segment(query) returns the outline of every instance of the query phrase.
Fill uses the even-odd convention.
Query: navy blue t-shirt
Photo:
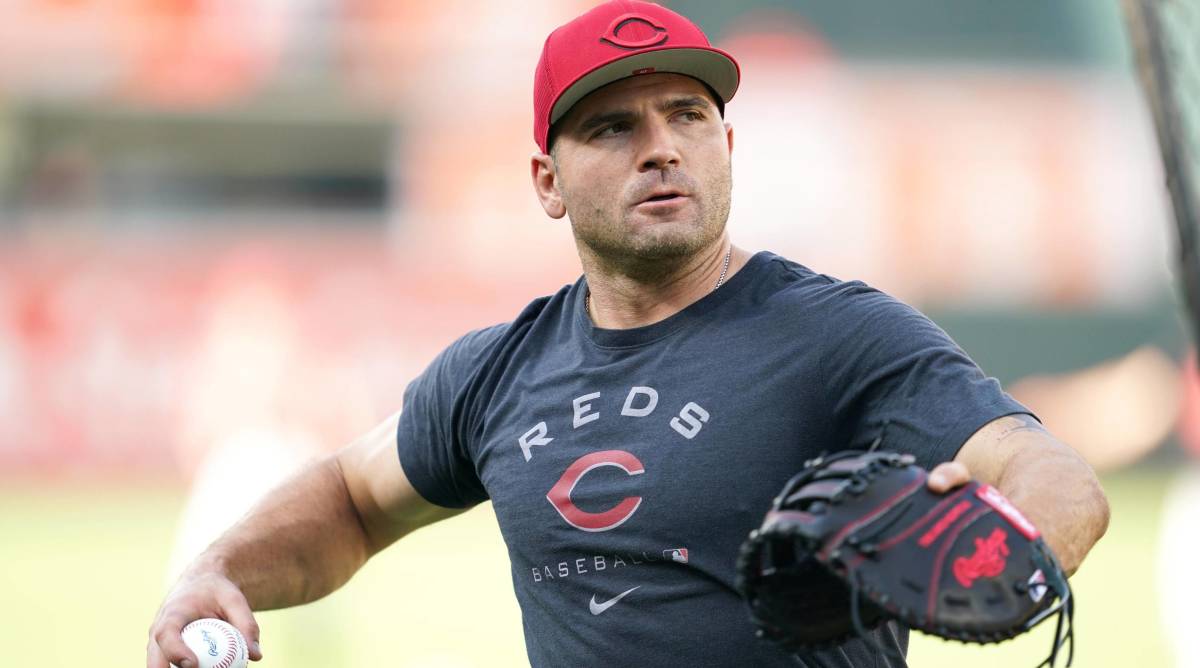
[[[755,637],[746,607],[734,587],[736,554],[749,531],[759,525],[773,497],[804,462],[824,452],[867,447],[879,435],[887,449],[912,453],[925,468],[950,459],[973,433],[994,418],[1028,411],[988,378],[944,332],[914,309],[858,281],[839,281],[763,251],[719,288],[673,316],[649,326],[625,330],[596,329],[584,311],[585,279],[530,304],[513,322],[470,333],[451,345],[407,389],[398,431],[399,455],[406,475],[422,497],[439,506],[462,508],[491,499],[508,551],[532,666],[728,666],[893,667],[899,664],[856,640],[830,651],[795,657]],[[905,652],[909,631],[891,624],[875,632],[876,641]]]

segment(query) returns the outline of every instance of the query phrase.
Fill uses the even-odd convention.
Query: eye
[[[695,122],[703,120],[704,118],[703,114],[697,111],[691,110],[680,113],[678,117],[680,117],[687,121],[691,122]]]
[[[593,136],[598,138],[615,136],[629,129],[629,123],[622,121],[604,127]]]

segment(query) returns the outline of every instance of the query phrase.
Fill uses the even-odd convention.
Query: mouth
[[[638,205],[648,204],[669,203],[679,202],[686,198],[687,196],[677,191],[663,191],[654,193],[640,201]]]

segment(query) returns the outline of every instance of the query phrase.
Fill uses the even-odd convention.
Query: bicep
[[[425,500],[414,487],[405,474],[397,452],[396,439],[399,416],[398,412],[340,451],[336,456],[349,494],[358,514],[373,555],[411,531],[459,513],[460,509],[443,508]]]
[[[941,328],[914,308],[864,285],[842,284],[837,308],[826,322],[825,334],[838,343],[822,357],[822,371],[829,388],[831,424],[836,440],[850,448],[863,448],[880,437],[886,448],[916,455],[917,462],[928,469],[947,459],[983,424],[996,416],[1021,412],[1026,409],[1003,391],[997,379],[987,376]]]

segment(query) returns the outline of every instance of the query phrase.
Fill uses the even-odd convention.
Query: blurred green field
[[[183,497],[180,490],[7,480],[0,490],[0,637],[4,666],[88,666],[92,668],[127,668],[144,665],[145,632],[164,590],[163,573]],[[407,538],[372,562],[344,589],[312,606],[259,614],[263,632],[264,668],[375,667],[417,668],[526,665],[518,611],[511,589],[506,555],[489,506],[483,507]],[[1165,646],[1158,630],[1153,557],[1166,474],[1141,471],[1104,479],[1115,512],[1109,533],[1073,580],[1078,600],[1076,667],[1091,668],[1167,665]],[[915,635],[909,663],[917,668],[989,668],[1035,666],[1049,648],[1050,623],[1029,636],[991,647],[966,646]]]

